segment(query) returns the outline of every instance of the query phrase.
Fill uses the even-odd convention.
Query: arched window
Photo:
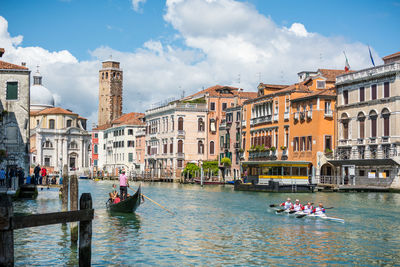
[[[52,148],[53,146],[51,142],[52,141],[47,140],[43,143],[43,147],[46,148]]]
[[[55,129],[55,120],[54,119],[50,119],[49,122],[49,129]]]
[[[178,131],[183,131],[183,118],[181,117],[179,117],[178,122]]]
[[[178,142],[178,151],[176,152],[180,153],[183,153],[183,142],[184,141],[180,140]]]
[[[106,79],[108,79],[108,72],[106,72]]]
[[[198,154],[204,154],[204,145],[202,141],[198,141]]]
[[[205,127],[203,126],[205,126],[204,122],[202,118],[199,118],[198,121],[198,131],[202,132],[205,131]]]
[[[102,73],[102,79],[104,79],[104,73]]]
[[[70,119],[67,120],[67,125],[66,126],[67,128],[72,126],[72,120]]]
[[[382,110],[383,126],[383,136],[388,137],[390,134],[390,111],[386,108]]]
[[[369,117],[371,121],[371,137],[375,138],[377,135],[377,113],[373,110],[369,113]]]
[[[211,141],[210,144],[209,150],[211,155],[215,154],[214,153],[214,141]]]
[[[360,112],[357,117],[357,118],[359,125],[359,137],[360,139],[364,139],[365,137],[365,116],[363,112]]]
[[[341,116],[342,130],[342,139],[347,140],[349,137],[349,119],[347,114],[345,113],[344,112]]]

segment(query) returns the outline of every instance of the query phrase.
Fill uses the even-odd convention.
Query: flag
[[[375,65],[371,51],[369,46],[368,46],[370,58],[373,66],[375,67]]]
[[[344,68],[347,73],[350,69],[350,66],[346,55],[344,51],[343,52],[345,56],[346,61],[345,62],[345,68]]]

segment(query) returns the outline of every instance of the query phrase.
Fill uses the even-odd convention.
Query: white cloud
[[[132,0],[132,8],[137,12],[141,12],[140,6],[145,4],[147,0]]]
[[[277,26],[272,19],[261,14],[250,4],[228,0],[167,0],[164,18],[176,31],[173,38],[180,38],[186,46],[180,47],[169,45],[162,39],[149,40],[133,52],[121,52],[108,47],[100,47],[91,52],[92,60],[80,61],[67,51],[50,51],[40,47],[23,47],[22,36],[11,37],[8,32],[6,20],[0,16],[0,45],[6,49],[4,60],[15,63],[26,62],[31,69],[40,63],[45,85],[57,95],[59,105],[73,110],[90,119],[90,123],[97,123],[98,93],[98,71],[101,67],[101,61],[109,58],[110,53],[115,60],[120,61],[124,72],[124,112],[144,112],[151,104],[170,97],[179,97],[184,90],[187,95],[201,89],[216,84],[241,86],[248,91],[256,91],[260,72],[262,82],[290,84],[297,81],[297,73],[304,70],[315,70],[319,68],[334,68],[343,69],[345,60],[342,51],[345,50],[353,70],[371,66],[367,46],[361,43],[349,43],[341,37],[326,37],[318,33],[308,32],[305,26],[299,22],[286,27]],[[377,54],[372,50],[376,63],[381,63]],[[132,6],[136,2],[138,6],[145,1],[132,1]],[[240,73],[240,85],[237,81]]]

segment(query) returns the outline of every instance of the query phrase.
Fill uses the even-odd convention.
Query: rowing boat
[[[301,216],[297,218],[304,218],[319,219],[335,221],[343,223],[345,222],[344,219],[342,219],[334,217],[327,216],[326,214],[319,215],[313,214],[304,213],[303,211],[293,212],[295,213],[290,213],[290,211],[292,210],[288,209],[281,211],[281,209],[276,209],[275,208],[276,214],[286,214],[299,216],[299,215]]]
[[[139,184],[139,187],[135,194],[120,202],[115,204],[107,204],[107,207],[110,211],[115,212],[119,212],[130,213],[135,212],[141,203],[141,187]]]

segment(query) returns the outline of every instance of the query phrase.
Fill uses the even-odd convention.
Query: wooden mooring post
[[[80,210],[29,215],[25,216],[14,216],[12,204],[10,196],[2,194],[0,194],[0,266],[14,266],[14,238],[13,231],[17,229],[27,228],[54,224],[74,222],[79,221],[79,266],[91,266],[91,249],[92,227],[92,222],[94,215],[94,211],[92,208],[92,199],[90,193],[85,193],[81,195],[80,204]]]
[[[70,178],[70,211],[78,210],[78,179],[76,175],[72,175]],[[78,226],[76,222],[72,222],[70,224],[71,238],[71,242],[75,244],[78,240]]]
[[[68,169],[67,165],[64,165],[63,172],[63,176],[62,193],[62,211],[68,211],[68,206],[69,188],[69,182],[68,173]]]

